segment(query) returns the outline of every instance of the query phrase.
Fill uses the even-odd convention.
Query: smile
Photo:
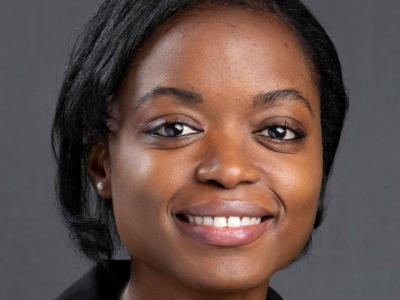
[[[211,201],[199,204],[194,204],[179,210],[174,213],[174,218],[181,234],[185,237],[207,245],[227,247],[239,246],[248,244],[260,238],[267,230],[274,219],[274,214],[264,208],[250,202],[230,200],[226,201]]]
[[[268,218],[267,216],[263,217],[247,216],[246,217],[232,216],[224,217],[226,216],[196,216],[180,214],[176,216],[181,220],[190,224],[211,226],[219,228],[223,228],[227,227],[230,228],[235,228],[239,227],[259,224],[264,221]]]

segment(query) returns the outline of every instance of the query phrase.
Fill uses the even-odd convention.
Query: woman
[[[58,194],[61,210],[74,240],[83,253],[97,263],[96,267],[57,299],[282,299],[269,285],[272,275],[305,253],[310,243],[312,231],[320,225],[324,209],[323,196],[339,140],[348,103],[342,80],[340,65],[335,49],[325,32],[306,8],[298,1],[148,1],[117,0],[104,2],[78,41],[72,55],[57,106],[52,135],[53,147],[58,163]],[[125,261],[112,260],[114,251],[120,241],[132,259]]]

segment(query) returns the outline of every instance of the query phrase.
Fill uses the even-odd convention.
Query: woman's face
[[[95,147],[91,157],[91,174],[94,181],[104,180],[106,189],[99,193],[112,198],[118,231],[123,243],[134,260],[134,276],[157,279],[160,284],[168,279],[170,285],[180,285],[197,289],[234,291],[252,288],[268,283],[272,274],[292,261],[304,247],[312,231],[320,192],[322,176],[322,141],[321,137],[319,95],[312,72],[294,35],[274,16],[237,9],[215,8],[185,13],[165,24],[145,43],[115,97],[113,110],[116,120],[113,124],[107,152],[100,151],[101,147]],[[98,167],[94,167],[98,161],[104,168],[104,178],[100,178]],[[260,221],[251,217],[262,218],[263,223],[250,225]],[[189,224],[197,221],[207,224]],[[165,120],[173,124],[162,125]],[[225,219],[230,227],[224,227]]]

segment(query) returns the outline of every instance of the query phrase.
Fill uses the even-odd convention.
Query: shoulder
[[[56,298],[56,300],[90,300],[94,299],[99,300],[115,299],[129,278],[130,270],[130,260],[110,260],[97,264],[63,292],[63,293]]]

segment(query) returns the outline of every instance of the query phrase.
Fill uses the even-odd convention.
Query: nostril
[[[222,184],[222,183],[217,180],[213,179],[210,179],[205,182],[208,184],[209,184],[224,188],[226,187]]]

